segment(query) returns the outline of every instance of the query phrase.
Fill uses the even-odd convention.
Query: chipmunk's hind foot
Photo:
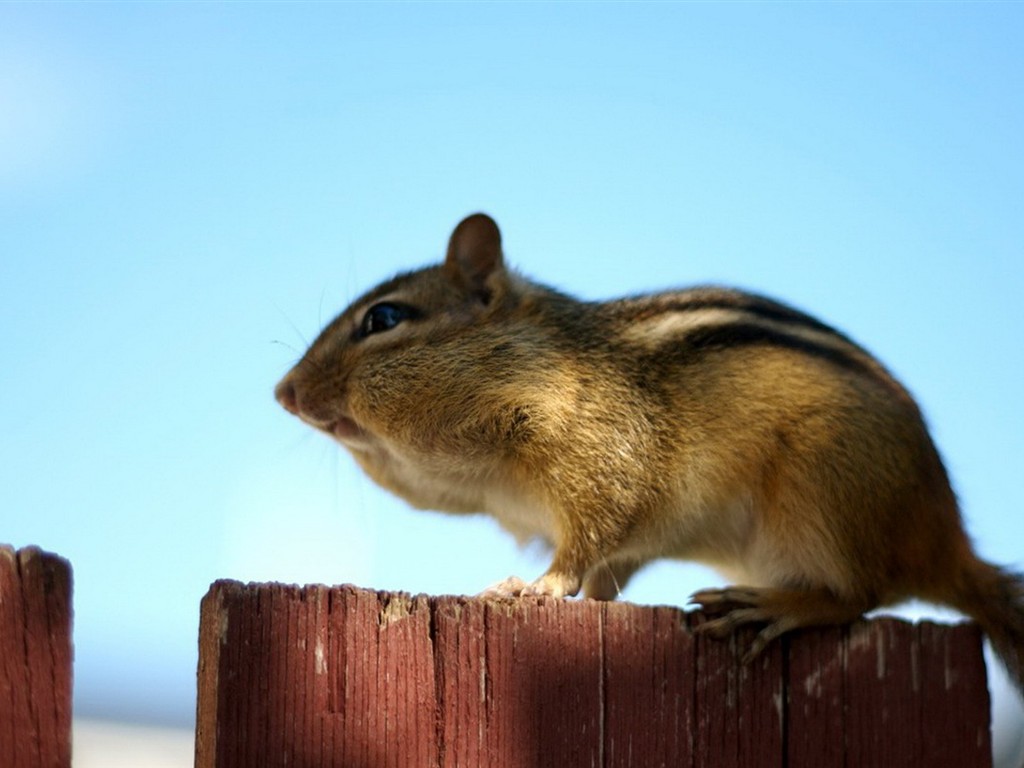
[[[690,604],[699,606],[704,613],[714,617],[697,627],[696,631],[720,639],[727,638],[739,628],[752,624],[764,625],[742,658],[746,664],[758,656],[768,644],[786,632],[803,627],[842,624],[855,620],[873,606],[841,599],[829,590],[823,589],[806,590],[746,587],[702,590],[691,595]]]

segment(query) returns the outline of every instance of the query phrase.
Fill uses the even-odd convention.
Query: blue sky
[[[735,284],[777,296],[823,317],[874,350],[918,395],[949,466],[980,551],[997,562],[1024,564],[1024,402],[1021,398],[1024,257],[1024,9],[1016,3],[560,3],[300,3],[0,4],[0,321],[6,330],[0,408],[0,542],[38,544],[71,558],[76,571],[77,708],[83,713],[189,723],[192,713],[198,603],[213,578],[354,583],[419,592],[473,592],[512,572],[530,578],[545,568],[543,552],[517,550],[491,523],[409,511],[356,473],[346,454],[275,406],[271,388],[325,322],[361,291],[392,273],[440,258],[452,226],[467,212],[486,209],[500,221],[510,261],[528,274],[589,299],[708,281]],[[654,568],[626,592],[634,601],[678,603],[716,578],[698,567]]]

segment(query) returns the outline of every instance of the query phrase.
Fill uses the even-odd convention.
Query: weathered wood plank
[[[545,765],[598,765],[602,749],[602,702],[599,693],[602,684],[600,620],[602,606],[598,603],[580,604],[580,610],[568,612],[557,610],[557,601],[537,599],[499,602],[464,601],[462,611],[483,609],[483,665],[473,665],[484,673],[485,719],[477,725],[483,727],[488,765],[505,768]],[[466,687],[447,687],[448,703],[462,708],[461,698],[481,695],[480,682],[466,679]],[[446,752],[446,765],[469,765],[457,752]],[[444,658],[437,659],[445,680],[451,680]],[[450,622],[438,625],[439,638],[454,627]]]
[[[913,625],[890,619],[883,619],[868,623],[857,623],[850,628],[847,644],[846,725],[848,759],[855,765],[911,765],[920,753],[920,704],[913,688],[914,643],[915,631]]]
[[[16,551],[11,547],[0,544],[0,764],[6,768],[65,768],[71,765],[72,645],[71,567],[64,559],[32,547]]]
[[[202,604],[197,745],[197,768],[436,766],[688,766],[989,765],[988,701],[979,635],[974,626],[915,625],[889,619],[794,633],[746,666],[739,659],[751,632],[723,643],[691,631],[703,618],[674,609],[588,601],[521,600],[505,601],[379,593],[348,587],[290,587],[217,582]]]
[[[795,768],[842,768],[846,765],[845,756],[845,662],[845,628],[829,627],[811,631],[798,632],[783,640],[788,652],[786,678],[786,765]]]
[[[783,759],[783,687],[781,655],[782,643],[771,644],[755,661],[745,665],[740,661],[743,651],[754,637],[748,629],[723,642],[704,635],[697,635],[696,653],[695,706],[698,713],[695,724],[695,766],[738,767],[755,764],[761,766],[781,766]],[[702,616],[693,616],[694,627],[700,625]]]
[[[435,612],[435,635],[437,666],[437,691],[440,709],[439,716],[440,740],[442,745],[441,764],[446,767],[461,765],[486,765],[488,755],[508,751],[496,742],[498,734],[488,728],[489,716],[488,707],[486,605],[482,601],[452,600],[438,602]]]
[[[696,641],[687,626],[685,615],[672,608],[649,608],[623,603],[607,603],[604,609],[604,766],[637,766],[642,759],[647,766],[688,766],[693,764],[694,676]]]
[[[938,768],[990,764],[992,751],[991,736],[988,720],[990,703],[987,689],[984,658],[977,650],[981,644],[981,633],[976,625],[961,624],[953,627],[926,622],[917,625],[919,657],[916,667],[917,684],[919,688],[921,741],[921,763]],[[936,734],[944,734],[944,738],[936,738]]]

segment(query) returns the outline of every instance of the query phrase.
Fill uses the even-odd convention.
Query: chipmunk
[[[498,226],[485,214],[474,214],[454,228],[443,264],[399,275],[364,294],[329,324],[274,391],[283,408],[342,443],[372,480],[416,506],[454,513],[488,513],[519,539],[540,538],[554,548],[551,566],[529,584],[512,576],[484,592],[492,596],[543,595],[614,599],[639,567],[661,557],[708,563],[742,586],[699,591],[691,599],[713,618],[700,629],[721,637],[746,624],[762,626],[747,654],[752,657],[774,638],[797,627],[850,622],[870,609],[914,597],[951,606],[979,621],[1016,682],[1024,691],[1024,580],[975,556],[944,467],[912,396],[874,357],[837,330],[787,305],[738,290],[704,287],[603,302],[585,302],[529,280],[505,266]]]

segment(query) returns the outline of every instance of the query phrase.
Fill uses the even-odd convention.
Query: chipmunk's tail
[[[1007,571],[977,558],[973,558],[962,573],[957,596],[950,604],[977,621],[989,639],[996,653],[1007,669],[1019,692],[1024,696],[1024,576]]]

